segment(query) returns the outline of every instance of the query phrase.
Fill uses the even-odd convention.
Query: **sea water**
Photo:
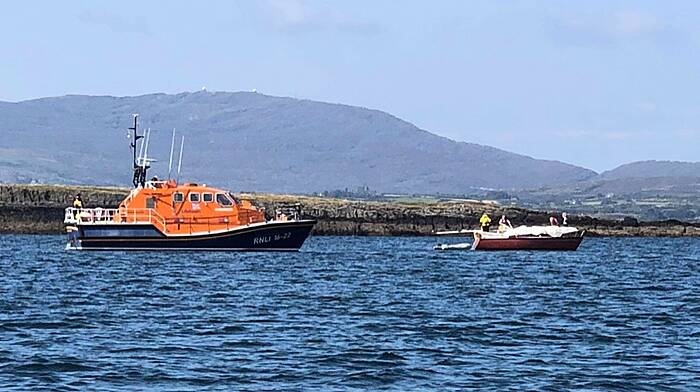
[[[257,253],[65,252],[63,236],[2,236],[0,258],[0,390],[301,390],[461,390],[473,388],[489,390],[700,390],[700,239],[629,238],[621,239],[586,238],[578,252],[546,253],[524,252],[491,253],[463,251],[435,252],[435,238],[373,238],[311,237],[300,253]]]

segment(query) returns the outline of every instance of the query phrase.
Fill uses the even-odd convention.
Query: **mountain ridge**
[[[409,122],[382,111],[355,106],[271,96],[249,92],[200,92],[173,94],[155,93],[128,97],[76,95],[41,98],[0,105],[0,116],[7,120],[0,127],[13,143],[0,149],[0,182],[40,182],[126,184],[130,175],[130,164],[125,139],[119,142],[114,131],[125,132],[133,112],[140,113],[143,127],[154,127],[153,154],[164,160],[169,154],[170,131],[173,127],[186,130],[185,164],[187,176],[245,190],[295,192],[309,192],[365,186],[384,192],[425,193],[464,193],[473,188],[519,188],[572,182],[594,177],[596,172],[573,165],[551,160],[541,160],[488,146],[453,140],[419,128]],[[164,174],[162,164],[156,164],[152,173]],[[207,161],[220,163],[218,170],[213,171]]]

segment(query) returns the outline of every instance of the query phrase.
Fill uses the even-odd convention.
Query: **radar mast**
[[[145,186],[147,171],[150,167],[150,162],[146,156],[140,156],[144,149],[144,143],[142,140],[139,155],[137,157],[137,147],[140,139],[144,139],[145,135],[139,135],[138,130],[138,114],[133,114],[134,122],[133,127],[128,128],[131,134],[131,138],[132,140],[130,144],[133,154],[133,175],[132,182],[135,187],[141,187]],[[146,144],[145,149],[147,155],[148,146],[147,145],[148,139],[146,139]]]

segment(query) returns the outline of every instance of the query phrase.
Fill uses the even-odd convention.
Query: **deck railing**
[[[164,218],[156,210],[144,208],[138,209],[114,208],[76,208],[70,207],[65,209],[64,224],[96,225],[148,223],[153,224],[165,233],[186,231],[190,233],[199,232],[211,232],[213,227],[219,229],[223,224],[227,228],[259,222],[259,211],[238,210],[237,221],[231,221],[231,217],[198,217],[176,218]]]
[[[146,208],[138,209],[114,208],[76,208],[70,207],[65,209],[64,223],[69,224],[95,225],[106,224],[121,224],[150,223],[155,225],[165,231],[166,223],[162,216],[155,210]]]

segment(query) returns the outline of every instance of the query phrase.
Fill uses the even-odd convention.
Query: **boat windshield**
[[[233,201],[226,194],[220,193],[216,195],[216,200],[219,205],[224,206],[231,206],[233,205]]]

